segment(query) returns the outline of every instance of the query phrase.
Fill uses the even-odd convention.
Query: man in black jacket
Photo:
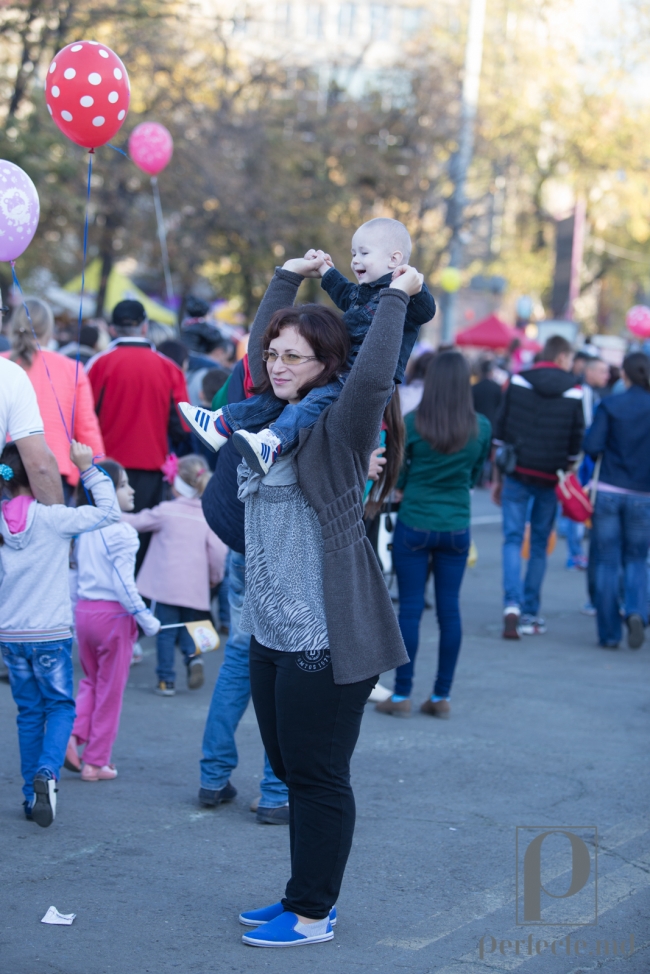
[[[480,363],[480,378],[471,388],[475,412],[485,415],[494,430],[503,395],[501,387],[493,378],[493,361],[486,359]]]
[[[496,459],[492,498],[503,507],[503,530],[504,638],[517,639],[523,634],[545,633],[545,621],[539,616],[540,594],[546,566],[546,548],[555,518],[557,502],[554,490],[559,469],[566,470],[579,455],[584,429],[582,390],[571,371],[573,353],[569,342],[560,336],[553,336],[547,341],[536,366],[512,377],[498,416],[495,431]],[[530,556],[523,587],[521,576],[521,549],[527,520],[531,525]]]
[[[204,806],[213,806],[233,800],[237,793],[229,779],[238,762],[235,732],[250,699],[249,654],[250,634],[243,632],[239,626],[245,591],[244,504],[237,499],[237,471],[241,458],[229,440],[218,453],[216,467],[202,498],[203,511],[210,527],[229,547],[228,564],[229,580],[230,632],[225,648],[224,659],[214,690],[203,738],[199,800]],[[263,824],[289,824],[288,787],[275,776],[265,754],[264,774],[260,785],[261,797],[257,811],[257,821]],[[244,364],[240,361],[233,371],[228,384],[228,402],[236,402],[244,400]]]

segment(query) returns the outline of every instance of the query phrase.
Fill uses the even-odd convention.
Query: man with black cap
[[[111,331],[116,337],[106,350],[90,360],[87,367],[107,454],[125,467],[131,485],[135,491],[135,512],[154,506],[162,501],[163,476],[161,468],[168,452],[168,437],[174,442],[183,438],[186,429],[177,410],[178,403],[187,399],[187,389],[183,372],[171,359],[159,354],[146,338],[146,313],[142,304],[135,300],[125,300],[118,303],[113,310]],[[151,535],[141,535],[141,544],[136,563],[136,570],[141,566]]]

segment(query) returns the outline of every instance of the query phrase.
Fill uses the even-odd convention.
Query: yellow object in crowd
[[[528,560],[530,556],[530,535],[531,531],[530,527],[530,523],[527,522],[521,550],[521,556],[523,559]],[[553,529],[548,539],[546,551],[547,555],[551,555],[555,549],[557,538],[557,533],[555,529]]]
[[[472,540],[470,546],[467,563],[468,567],[472,568],[477,564],[478,558],[478,551],[476,546],[474,540]]]

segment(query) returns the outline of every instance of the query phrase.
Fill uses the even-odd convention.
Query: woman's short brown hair
[[[279,310],[273,315],[265,331],[262,341],[264,352],[268,349],[272,340],[278,338],[283,328],[293,326],[311,347],[315,356],[324,366],[323,371],[316,377],[302,386],[299,391],[301,399],[313,389],[325,386],[344,370],[349,356],[350,346],[349,335],[340,315],[329,308],[318,304],[305,304]],[[272,390],[272,386],[268,372],[254,390],[256,394]]]

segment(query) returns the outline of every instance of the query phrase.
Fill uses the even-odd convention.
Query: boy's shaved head
[[[380,239],[389,252],[399,251],[402,255],[404,263],[408,263],[412,247],[410,235],[404,224],[392,218],[380,217],[369,220],[360,226],[357,232],[370,233],[376,239]]]

